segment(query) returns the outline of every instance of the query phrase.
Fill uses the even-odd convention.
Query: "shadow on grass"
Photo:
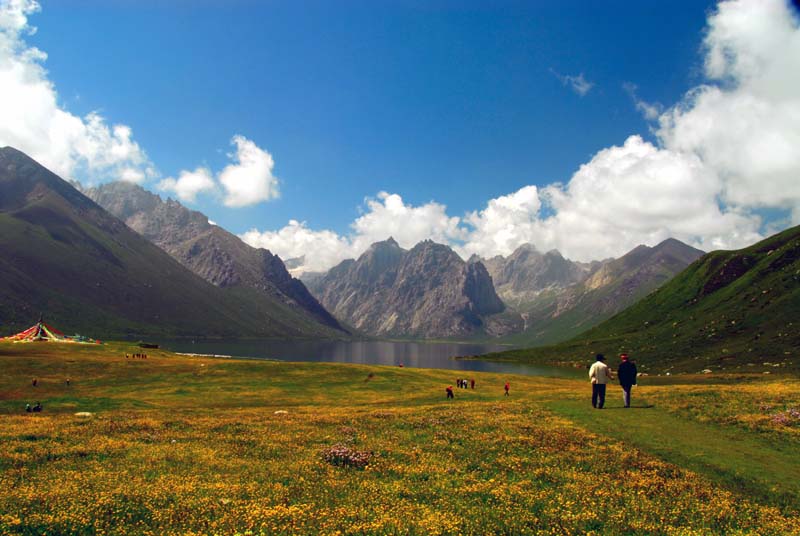
[[[651,404],[652,405],[631,405],[630,407],[626,408],[621,406],[617,406],[609,407],[607,406],[601,409],[608,410],[616,410],[639,409],[650,409],[655,407],[655,406]]]

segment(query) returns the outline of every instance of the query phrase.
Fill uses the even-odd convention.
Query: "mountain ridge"
[[[800,368],[797,349],[800,345],[800,331],[795,320],[800,309],[800,226],[795,226],[742,250],[710,252],[694,262],[679,274],[637,303],[578,336],[557,345],[497,354],[499,358],[537,361],[548,360],[586,360],[592,352],[618,353],[627,352],[658,373],[692,372],[739,369],[752,372],[771,371],[778,367]]]
[[[239,287],[263,294],[266,299],[278,300],[290,307],[294,307],[327,327],[347,333],[337,320],[312,296],[303,283],[290,275],[280,258],[265,249],[251,247],[231,233],[211,223],[204,214],[189,209],[171,198],[164,201],[158,196],[136,185],[122,182],[115,182],[84,190],[84,193],[137,232],[165,251],[187,268],[215,286],[224,288]]]
[[[526,323],[522,332],[504,336],[503,341],[523,345],[535,345],[550,344],[567,339],[599,323],[634,303],[667,281],[704,253],[675,239],[670,238],[652,247],[640,245],[621,257],[588,263],[577,263],[564,258],[559,252],[552,250],[543,255],[530,245],[523,245],[508,257],[494,257],[487,263],[493,278],[500,282],[498,293],[503,300],[524,317]]]
[[[227,292],[204,281],[69,184],[20,151],[6,146],[0,151],[0,279],[0,322],[5,334],[30,326],[42,312],[52,322],[67,331],[79,331],[92,336],[142,336],[285,337],[332,336],[334,332],[281,304],[258,299],[236,289]]]
[[[501,319],[506,307],[495,292],[489,275],[482,263],[466,263],[450,247],[428,240],[422,241],[409,250],[402,249],[393,238],[375,243],[357,259],[349,259],[332,268],[324,275],[310,282],[310,289],[332,313],[348,324],[369,335],[434,338],[471,337],[481,334],[505,333],[515,321],[512,315]]]

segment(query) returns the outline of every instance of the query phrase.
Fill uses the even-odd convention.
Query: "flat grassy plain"
[[[634,408],[622,409],[619,386],[610,386],[606,410],[598,411],[589,406],[589,381],[475,373],[476,390],[455,389],[455,400],[445,400],[445,386],[454,384],[458,371],[188,357],[112,343],[101,346],[0,343],[0,534],[602,534],[800,534],[800,422],[792,411],[800,408],[800,380],[793,376],[740,375],[644,379],[633,393]],[[41,401],[43,413],[24,413],[24,405]],[[148,359],[125,359],[124,353],[148,352]],[[505,380],[511,383],[510,397],[502,396]]]

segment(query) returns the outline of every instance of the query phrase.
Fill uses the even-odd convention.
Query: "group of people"
[[[468,389],[468,388],[475,389],[475,379],[466,380],[468,379],[457,379],[456,383],[459,388]],[[446,398],[450,399],[455,397],[454,396],[453,386],[448,386],[446,389]],[[509,396],[510,383],[506,382],[504,388],[505,396]]]
[[[606,387],[609,381],[613,379],[613,374],[609,366],[605,363],[606,359],[603,354],[597,354],[595,363],[589,368],[589,376],[592,386],[592,406],[597,409],[603,409],[605,403]],[[616,372],[619,383],[623,391],[623,400],[625,409],[630,407],[631,393],[632,386],[637,384],[637,370],[635,365],[630,359],[628,354],[624,353],[620,355],[620,363]]]
[[[474,389],[475,387],[475,380],[473,379],[468,380],[466,379],[457,379],[456,383],[457,383],[458,388],[462,388],[465,389],[469,388]]]
[[[43,408],[42,407],[41,403],[37,401],[36,405],[32,407],[31,407],[30,403],[26,404],[26,412],[41,412]]]
[[[130,354],[126,353],[125,356],[126,359],[147,359],[147,354],[142,353]]]

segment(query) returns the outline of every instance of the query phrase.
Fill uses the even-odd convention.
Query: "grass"
[[[476,390],[455,389],[456,400],[446,401],[444,387],[454,383],[455,371],[312,363],[292,363],[186,357],[112,343],[99,347],[38,344],[0,346],[0,534],[643,534],[798,534],[800,498],[799,423],[774,417],[800,405],[800,383],[796,378],[756,375],[729,377],[648,378],[634,392],[634,405],[647,407],[622,410],[618,387],[609,387],[608,410],[594,411],[588,403],[588,381],[475,373]],[[45,412],[26,415],[23,404],[40,400]],[[124,353],[148,351],[148,359],[125,359]],[[504,381],[511,382],[511,396],[503,397]],[[90,419],[74,415],[81,410],[94,413]]]

